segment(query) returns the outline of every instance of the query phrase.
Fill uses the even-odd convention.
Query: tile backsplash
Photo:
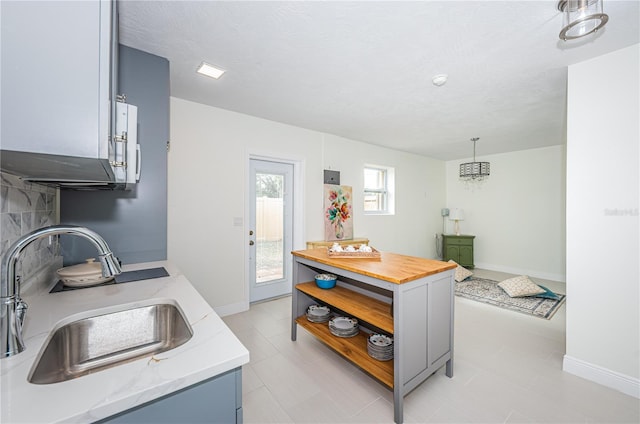
[[[0,172],[0,252],[3,257],[11,245],[23,235],[39,228],[59,223],[58,190],[51,187],[25,182],[10,174]],[[37,277],[40,273],[58,265],[60,261],[58,237],[53,237],[51,241],[46,237],[35,241],[25,248],[21,255],[16,268],[16,274],[21,276],[23,282],[28,282]]]

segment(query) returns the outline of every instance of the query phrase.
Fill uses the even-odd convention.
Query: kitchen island
[[[453,377],[454,271],[456,264],[391,253],[381,252],[380,258],[342,257],[329,256],[326,247],[292,252],[294,258],[291,338],[294,342],[297,337],[297,325],[302,327],[346,359],[350,361],[394,392],[394,418],[396,423],[403,423],[403,397],[440,368],[446,365],[446,376]],[[327,305],[334,314],[357,318],[360,329],[358,336],[345,338],[334,336],[329,330],[326,323],[314,323],[306,319],[307,308],[313,304]],[[384,334],[394,339],[393,349],[394,359],[390,361],[380,361],[369,356],[367,349],[368,336],[372,333]],[[317,273],[334,273],[338,278],[336,288],[326,290],[318,288],[313,280]]]
[[[23,298],[29,305],[24,330],[26,350],[19,354],[0,360],[1,378],[1,423],[38,423],[61,422],[87,423],[99,421],[112,422],[195,422],[197,414],[208,413],[208,422],[242,422],[241,395],[241,367],[249,361],[249,353],[220,318],[180,272],[165,261],[124,266],[124,271],[164,267],[170,276],[49,294],[52,284],[30,293],[23,292]],[[193,335],[186,343],[173,349],[70,380],[51,384],[33,384],[27,381],[32,366],[51,331],[57,325],[87,316],[87,311],[99,310],[117,305],[145,305],[153,301],[178,303],[193,331]],[[226,411],[217,411],[215,407],[220,389],[224,390]],[[201,401],[189,403],[195,397]]]

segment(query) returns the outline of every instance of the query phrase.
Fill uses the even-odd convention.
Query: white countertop
[[[49,294],[46,290],[22,298],[29,304],[23,333],[26,350],[17,355],[0,360],[0,389],[1,423],[91,422],[110,416],[241,366],[249,361],[249,352],[182,274],[165,261],[123,266],[123,271],[163,267],[170,273],[168,277]],[[26,378],[50,331],[62,320],[69,322],[89,315],[86,311],[124,304],[148,304],[150,299],[177,301],[192,327],[193,337],[186,343],[169,351],[147,357],[64,382],[42,385],[29,383]]]

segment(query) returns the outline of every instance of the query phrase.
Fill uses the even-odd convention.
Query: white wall
[[[341,184],[353,186],[354,207],[354,236],[370,238],[370,244],[378,249],[398,253],[431,258],[436,258],[435,233],[440,232],[441,224],[440,209],[445,201],[444,162],[420,156],[378,147],[330,135],[324,135],[324,166],[341,172]],[[362,206],[363,202],[364,179],[363,170],[365,164],[391,167],[395,168],[395,214],[386,216],[380,215],[364,215]],[[314,221],[307,228],[310,239],[323,240],[322,218],[323,214],[321,197],[316,196],[319,202],[317,207],[307,215]]]
[[[567,339],[564,369],[573,373],[640,397],[640,269],[639,203],[640,127],[640,44],[568,67],[567,192]]]
[[[465,220],[460,222],[461,233],[475,235],[474,246],[474,259],[476,267],[560,281],[565,280],[565,149],[563,145],[477,157],[476,161],[488,161],[491,165],[491,175],[479,188],[471,189],[459,180],[459,165],[473,159],[448,161],[446,165],[447,188],[446,192],[447,208],[464,208]],[[453,223],[447,219],[447,232],[453,233]]]
[[[435,257],[434,234],[441,228],[439,212],[445,200],[444,162],[396,151],[178,99],[171,98],[171,146],[168,162],[168,258],[180,268],[209,303],[222,315],[248,308],[248,295],[246,291],[245,256],[248,229],[245,215],[248,156],[253,154],[299,160],[304,170],[298,182],[303,184],[301,241],[323,239],[323,168],[341,171],[341,184],[353,186],[354,197],[354,237],[370,237],[372,246],[384,250],[426,257]],[[363,166],[365,162],[396,167],[396,216],[362,216]],[[235,218],[243,218],[243,226],[234,226]],[[293,248],[305,248],[302,243]]]

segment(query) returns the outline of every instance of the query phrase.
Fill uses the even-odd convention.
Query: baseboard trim
[[[566,282],[566,277],[564,274],[560,274],[550,273],[533,270],[529,270],[525,269],[492,264],[480,262],[476,262],[474,267],[488,270],[508,273],[518,275],[525,275],[536,278],[539,278],[552,281],[562,282]]]
[[[602,385],[619,391],[630,396],[640,399],[640,379],[628,376],[572,357],[564,354],[563,363],[563,371],[573,374],[577,376],[597,383]]]
[[[238,302],[238,303],[216,307],[213,308],[216,313],[221,317],[231,315],[249,310],[249,302]]]

